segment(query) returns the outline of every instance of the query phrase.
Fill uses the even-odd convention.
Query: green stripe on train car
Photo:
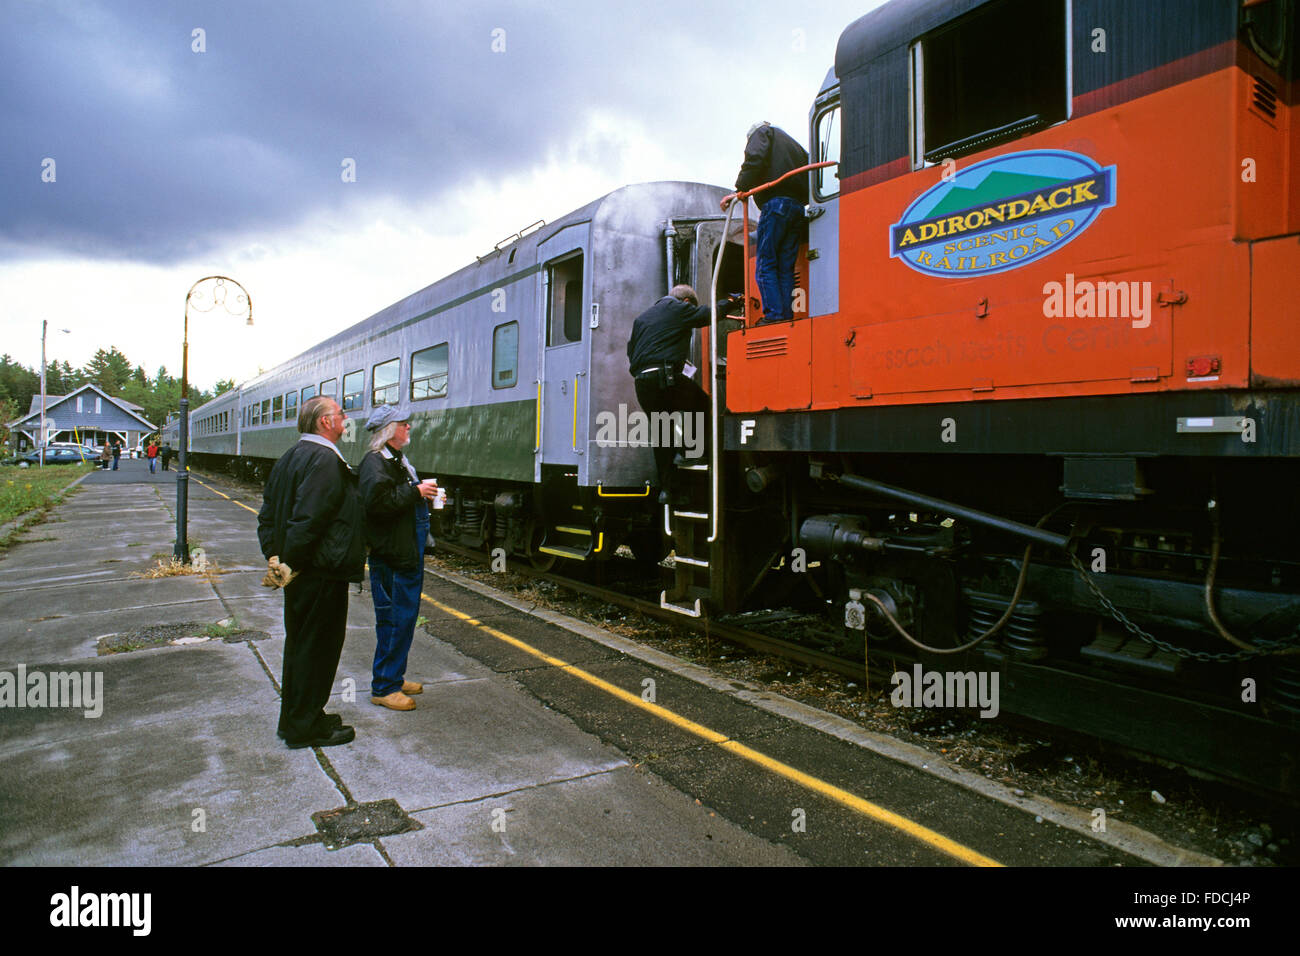
[[[535,401],[527,400],[417,412],[412,415],[411,442],[406,453],[417,469],[426,474],[472,475],[487,478],[532,482],[534,473],[534,453],[536,418]]]
[[[418,470],[426,474],[469,475],[486,478],[532,482],[534,472],[534,447],[536,431],[536,408],[533,400],[413,412],[409,458]],[[278,459],[299,437],[295,427],[291,425],[243,432],[241,445],[243,457]],[[371,435],[363,428],[367,413],[352,413],[352,441],[345,436],[339,444],[344,457],[355,467],[366,453]]]

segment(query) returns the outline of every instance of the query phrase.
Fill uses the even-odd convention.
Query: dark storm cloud
[[[289,225],[313,212],[389,196],[411,203],[457,189],[475,176],[497,177],[531,166],[571,138],[588,107],[607,107],[623,113],[654,109],[670,89],[687,88],[691,40],[664,5],[569,4],[388,2],[378,3],[262,2],[94,3],[9,0],[0,14],[0,112],[7,130],[0,151],[0,253],[10,258],[56,252],[167,262],[204,252],[227,236]],[[357,183],[341,182],[343,159],[356,161]],[[45,157],[55,160],[56,183],[40,181]],[[194,28],[205,30],[206,53],[192,52]],[[495,28],[504,29],[505,53],[491,51]]]

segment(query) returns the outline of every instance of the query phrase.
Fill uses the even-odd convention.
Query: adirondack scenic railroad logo
[[[920,195],[890,229],[890,254],[919,272],[942,277],[985,275],[1018,268],[1053,253],[1087,229],[1103,210],[1115,204],[1116,166],[1102,167],[1085,155],[1059,150],[1033,150],[1003,155],[960,170],[950,180],[943,180]]]

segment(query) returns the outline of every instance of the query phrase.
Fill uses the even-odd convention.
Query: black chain
[[[1104,595],[1093,581],[1090,573],[1075,554],[1071,553],[1070,560],[1087,586],[1104,609],[1133,635],[1161,649],[1177,656],[1207,662],[1222,662],[1248,659],[1292,647],[1292,643],[1257,640],[1253,642],[1257,649],[1218,653],[1189,650],[1161,640],[1148,633],[1133,622]]]

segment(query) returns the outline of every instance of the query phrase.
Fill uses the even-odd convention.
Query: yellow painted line
[[[203,482],[195,476],[191,475],[192,480],[218,495],[251,512],[257,514],[257,510],[236,500]]]
[[[567,672],[610,695],[772,772],[879,822],[896,829],[961,861],[977,866],[1002,867],[1000,863],[919,824],[729,738],[725,735],[688,719],[656,703],[649,702],[636,695],[479,621],[422,593],[422,597],[435,607],[550,665]]]

